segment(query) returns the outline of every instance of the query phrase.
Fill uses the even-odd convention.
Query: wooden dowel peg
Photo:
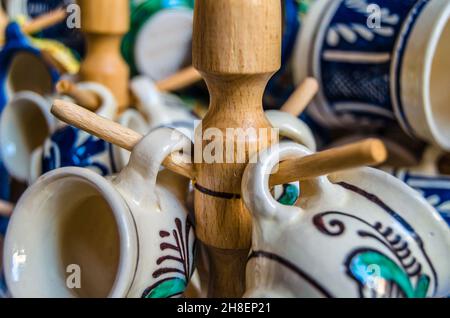
[[[71,125],[87,132],[110,143],[114,144],[124,149],[131,151],[138,142],[142,139],[142,135],[113,121],[100,116],[80,106],[70,102],[61,100],[54,100],[51,113],[61,120]],[[163,165],[170,170],[191,179],[195,178],[192,164],[180,162],[175,163],[169,155],[164,161]]]
[[[286,160],[280,163],[278,172],[274,174],[270,177],[270,185],[273,186],[280,184],[285,184],[291,182],[307,180],[339,171],[365,166],[374,166],[383,163],[387,158],[387,152],[386,148],[381,140],[372,138],[366,140],[316,153],[302,158]]]
[[[180,71],[166,79],[161,80],[156,83],[156,87],[162,92],[166,92],[175,91],[189,86],[203,79],[201,75],[192,65]]]
[[[56,85],[56,89],[57,93],[71,97],[76,103],[89,110],[95,112],[101,104],[101,101],[98,95],[93,92],[85,89],[80,89],[76,84],[69,80],[60,80]]]
[[[365,166],[375,166],[383,163],[387,158],[387,152],[386,148],[381,140],[374,138],[370,138],[365,140],[330,149],[300,158],[286,160],[280,163],[279,167],[277,172],[271,176],[270,181],[271,186],[293,182],[307,180],[339,171]],[[52,107],[52,113],[58,118],[63,121],[124,149],[131,151],[138,142],[142,139],[142,135],[113,121],[102,117],[80,106],[70,102],[61,100],[55,100]],[[192,165],[184,165],[182,166],[165,161],[164,165],[169,169],[175,172],[191,179],[195,179],[195,174]]]
[[[22,27],[22,31],[27,34],[33,34],[64,21],[67,16],[67,12],[65,8],[59,8],[47,13],[43,14],[36,18],[25,23]]]
[[[45,29],[53,26],[63,21],[67,17],[67,13],[65,8],[59,8],[44,14],[32,20],[26,22],[21,28],[22,32],[26,34],[33,34]],[[9,22],[9,18],[1,7],[0,16],[0,45],[4,44],[4,36],[5,28]]]
[[[11,216],[12,213],[14,208],[14,205],[8,202],[1,200],[0,201],[0,216],[7,217]]]
[[[57,93],[66,95],[74,99],[77,104],[92,111],[97,110],[101,102],[98,96],[94,93],[90,91],[78,88],[76,83],[66,79],[62,79],[56,85]],[[168,92],[178,90],[191,85],[202,79],[201,75],[195,68],[191,66],[180,71],[166,79],[161,80],[156,83],[156,87],[162,92]]]
[[[317,80],[313,78],[308,77],[300,84],[286,102],[281,108],[280,110],[291,114],[296,117],[297,117],[304,111],[311,101],[314,98],[318,91],[319,87]]]

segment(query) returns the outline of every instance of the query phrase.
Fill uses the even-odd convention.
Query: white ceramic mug
[[[173,152],[191,146],[190,140],[178,132],[165,128],[148,134],[133,150],[129,163],[116,178],[107,180],[91,170],[74,167],[57,169],[43,176],[27,190],[17,205],[6,235],[4,262],[7,283],[13,297],[144,297],[153,298],[178,296],[182,294],[193,270],[193,251],[195,243],[193,230],[188,219],[188,213],[174,188],[187,190],[188,180],[171,184],[156,182],[162,161]],[[76,286],[76,279],[72,273],[79,273],[80,285]]]
[[[148,129],[151,130],[163,127],[168,127],[177,129],[193,139],[193,133],[195,126],[195,121],[198,120],[188,109],[184,102],[178,97],[172,94],[159,92],[153,81],[144,76],[137,76],[131,82],[131,89],[138,101],[137,106],[140,112],[147,118],[148,124]]]
[[[312,153],[303,146],[287,142],[259,154],[259,162],[248,166],[244,174],[242,186],[243,198],[247,207],[254,217],[252,249],[247,266],[247,286],[246,297],[446,297],[450,291],[450,231],[442,218],[418,193],[387,173],[371,168],[363,168],[346,171],[302,183],[302,196],[298,206],[286,206],[279,203],[273,198],[268,186],[270,173],[278,162],[286,158],[301,157]]]

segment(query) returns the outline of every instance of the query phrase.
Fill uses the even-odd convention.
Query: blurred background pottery
[[[130,1],[131,11],[131,25],[129,33],[123,38],[122,45],[122,53],[126,60],[130,66],[132,74],[141,74],[146,76],[155,81],[161,80],[175,73],[182,68],[191,64],[191,49],[193,14],[193,1],[187,0],[175,0],[171,1],[159,0],[144,0],[142,1]]]
[[[4,0],[4,6],[9,17],[14,20],[27,20],[34,19],[53,10],[64,7],[68,8],[70,13],[74,13],[70,5],[76,4],[76,0]],[[85,46],[84,39],[79,29],[69,27],[65,21],[60,23],[45,29],[38,33],[32,35],[35,37],[55,40],[76,51],[79,56],[84,56]]]
[[[449,82],[448,72],[444,71],[449,67],[450,43],[450,2],[443,0],[432,1],[420,0],[387,1],[383,0],[340,0],[336,1],[320,0],[314,3],[304,22],[299,37],[294,65],[296,84],[308,76],[316,77],[319,81],[321,89],[308,111],[316,120],[329,127],[345,127],[355,129],[373,129],[397,123],[411,136],[435,144],[444,149],[450,149],[450,133],[447,123],[450,118],[447,103],[450,97],[445,85]]]

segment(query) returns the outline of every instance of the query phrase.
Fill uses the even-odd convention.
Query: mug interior
[[[27,180],[30,170],[30,161],[32,152],[43,144],[50,132],[50,128],[43,110],[35,101],[25,98],[18,98],[10,103],[4,110],[1,116],[0,125],[0,139],[1,151],[5,165],[10,174],[21,181]]]
[[[450,125],[447,124],[450,120],[450,110],[449,106],[450,96],[450,91],[449,87],[450,81],[450,75],[449,71],[450,67],[450,16],[441,33],[440,33],[436,48],[435,48],[432,60],[429,85],[428,89],[429,93],[429,99],[431,107],[431,112],[433,117],[434,125],[430,125],[435,128],[435,135],[442,136],[441,138],[446,139],[444,143],[450,145],[450,141],[448,141],[450,134]]]
[[[8,91],[12,93],[26,90],[35,92],[41,95],[50,94],[53,90],[53,81],[48,67],[42,58],[34,54],[27,52],[19,52],[14,57],[8,71]]]
[[[111,297],[117,290],[117,284],[124,286],[128,284],[117,283],[120,270],[123,266],[121,259],[124,255],[120,229],[113,206],[106,195],[93,183],[83,178],[71,176],[54,180],[44,188],[40,186],[32,195],[28,195],[15,213],[8,238],[14,241],[14,245],[8,245],[18,250],[9,250],[8,257],[12,258],[9,283],[12,282],[11,291],[15,297],[23,297],[98,298]],[[129,280],[128,275],[122,275],[122,279]],[[121,291],[123,298],[127,292]]]

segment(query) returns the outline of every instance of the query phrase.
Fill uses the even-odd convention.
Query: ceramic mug
[[[413,167],[399,168],[383,167],[383,170],[393,175],[404,182],[417,191],[439,212],[446,222],[450,225],[450,176],[440,173],[438,163],[443,154],[440,150],[434,147],[429,147],[425,152],[421,163]]]
[[[22,33],[20,26],[16,22],[8,23],[5,32],[5,43],[0,52],[0,110],[12,98],[15,93],[22,91],[32,91],[41,95],[48,95],[54,93],[54,86],[63,74],[76,75],[79,70],[79,62],[71,50],[61,43],[57,41],[48,39],[41,39],[29,37]]]
[[[341,172],[302,183],[302,198],[297,206],[286,206],[279,203],[272,197],[268,185],[271,171],[281,159],[306,156],[312,153],[300,144],[283,143],[258,155],[259,163],[249,165],[245,171],[242,186],[243,200],[254,218],[252,250],[247,265],[246,288],[245,297],[446,297],[450,291],[450,231],[445,222],[433,208],[416,192],[397,179],[382,171],[370,168],[363,168]]]
[[[133,74],[143,74],[155,81],[161,80],[168,77],[184,67],[190,64],[191,52],[191,45],[193,22],[193,3],[189,0],[173,0],[169,1],[153,0],[131,1],[131,25],[129,33],[124,36],[122,43],[122,53],[129,65]]]
[[[85,133],[61,123],[50,112],[52,103],[55,95],[41,96],[33,92],[20,92],[7,104],[0,117],[0,150],[2,154],[5,166],[11,176],[23,182],[33,182],[41,173],[41,165],[37,162],[39,155],[45,153],[48,167],[61,167],[66,157],[73,154],[75,160],[87,159],[83,155],[92,155],[95,150],[89,142],[82,142],[86,139],[95,143],[94,138]],[[96,114],[113,119],[117,111],[117,103],[109,90],[100,84],[88,82],[78,83],[79,87],[96,93],[102,102]],[[72,149],[68,144],[74,148],[78,147],[78,152],[70,153]],[[54,139],[55,143],[47,140],[49,136]],[[42,148],[45,143],[47,153]],[[54,144],[60,145],[58,150]]]
[[[27,190],[16,206],[5,240],[4,253],[4,262],[7,285],[13,297],[121,297],[145,297],[150,298],[173,297],[181,295],[190,278],[193,268],[194,232],[187,218],[188,214],[182,202],[170,187],[187,189],[188,180],[167,186],[156,181],[162,161],[173,152],[191,147],[191,141],[180,133],[164,128],[147,135],[134,149],[129,163],[117,177],[108,180],[87,169],[75,167],[57,169],[43,176]],[[70,269],[79,271],[79,285],[69,279]],[[74,285],[66,284],[71,281]]]
[[[89,134],[72,126],[65,125],[56,130],[37,148],[32,153],[29,166],[29,174],[28,181],[31,185],[39,176],[57,168],[68,167],[81,167],[90,169],[104,176],[108,176],[119,172],[128,162],[130,156],[130,152]],[[105,87],[97,83],[86,82],[77,84],[79,88],[89,90],[96,93],[102,101],[102,104],[97,111],[97,114],[111,120],[115,119],[117,111],[117,103],[111,92]],[[140,113],[135,110],[130,109],[126,111],[116,120],[119,124],[143,134],[148,132],[145,120]]]
[[[196,116],[189,111],[185,103],[178,97],[172,94],[164,93],[159,92],[153,81],[144,76],[139,76],[132,79],[130,87],[138,101],[137,106],[139,110],[147,119],[149,131],[162,127],[167,127],[177,129],[185,134],[193,140],[193,132],[195,128],[195,122],[199,120]]]
[[[70,5],[74,4],[76,0],[5,0],[5,7],[9,17],[13,19],[23,19],[27,20],[36,18],[46,13],[64,6],[68,7],[68,12],[73,14],[73,9]],[[36,36],[43,38],[54,39],[75,50],[80,54],[83,55],[84,51],[84,40],[83,36],[78,28],[69,28],[65,21],[40,31]]]
[[[446,0],[403,0],[399,1],[381,0],[318,0],[313,5],[300,32],[294,65],[296,83],[300,83],[306,76],[313,76],[319,80],[320,91],[308,111],[314,118],[329,127],[376,128],[383,127],[398,122],[405,132],[418,139],[435,144],[443,149],[450,149],[450,130],[447,124],[450,120],[447,103],[450,98],[448,87],[450,63],[448,57],[450,53],[450,2]]]

